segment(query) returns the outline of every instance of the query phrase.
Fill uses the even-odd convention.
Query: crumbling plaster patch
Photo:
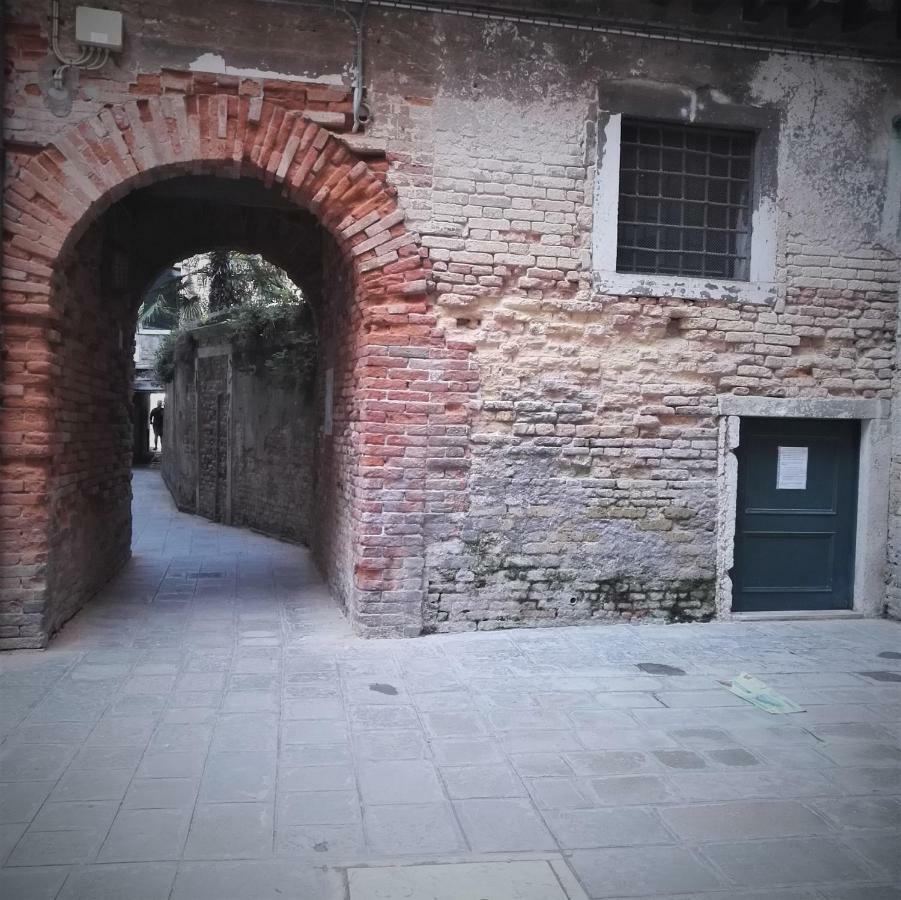
[[[235,66],[227,64],[224,55],[209,52],[202,54],[188,64],[189,71],[226,75],[256,79],[274,79],[286,81],[324,84],[340,86],[344,85],[350,65],[345,66],[344,73],[314,75],[307,72],[291,73],[264,70],[256,68]]]
[[[821,241],[837,248],[877,239],[881,218],[890,134],[882,106],[874,98],[890,99],[894,80],[894,97],[901,97],[901,75],[848,62],[805,59],[774,54],[760,62],[749,86],[754,103],[778,105],[782,112],[784,140],[779,143],[780,208],[788,234],[803,234],[808,245]]]

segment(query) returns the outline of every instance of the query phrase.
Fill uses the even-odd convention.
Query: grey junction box
[[[116,52],[122,50],[123,40],[123,18],[121,12],[89,7],[78,6],[75,13],[75,36],[78,44],[101,48]]]

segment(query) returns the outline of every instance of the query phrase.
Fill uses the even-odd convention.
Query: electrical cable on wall
[[[346,3],[339,4],[334,0],[330,3],[319,0],[291,0],[291,5],[298,5],[332,12],[342,15],[351,23],[355,33],[353,104],[353,119],[352,132],[357,133],[368,123],[371,114],[369,108],[363,99],[364,83],[364,20],[369,0],[358,0],[360,11],[356,16],[348,9]],[[276,3],[284,0],[275,0]]]
[[[83,47],[79,56],[72,58],[68,57],[62,52],[59,42],[59,27],[60,23],[59,0],[51,0],[51,49],[55,57],[61,64],[53,74],[54,82],[58,88],[62,88],[66,70],[72,67],[90,71],[102,68],[109,61],[109,49],[93,46]]]
[[[39,66],[39,76],[47,105],[55,115],[64,116],[70,112],[78,81],[80,71],[95,71],[101,69],[109,62],[111,53],[122,49],[122,14],[114,11],[78,6],[75,12],[75,39],[79,46],[78,55],[68,55],[62,50],[60,42],[60,0],[50,0],[50,56]]]
[[[360,11],[355,20],[356,40],[355,69],[355,78],[353,98],[353,121],[352,132],[357,133],[368,121],[371,113],[362,100],[363,88],[364,17],[366,12],[368,0],[363,0]]]

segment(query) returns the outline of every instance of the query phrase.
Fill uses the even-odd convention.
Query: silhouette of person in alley
[[[158,446],[162,441],[164,426],[164,412],[163,401],[157,401],[156,407],[151,410],[149,420],[154,436],[154,451],[158,450]]]

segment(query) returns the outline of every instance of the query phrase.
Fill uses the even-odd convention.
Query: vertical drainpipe
[[[336,2],[328,3],[323,0],[293,0],[297,5],[309,7],[332,12],[342,15],[349,21],[354,31],[354,79],[352,100],[353,118],[352,133],[358,133],[369,120],[369,111],[363,100],[364,78],[363,64],[364,50],[364,20],[369,0],[353,0],[361,5],[360,11],[356,16],[349,11],[345,5],[338,6]]]
[[[364,18],[366,13],[368,0],[363,0],[359,15],[353,20],[355,31],[355,69],[353,99],[353,121],[352,132],[357,134],[368,119],[368,110],[364,115],[362,98],[364,86],[363,60],[364,56]]]

